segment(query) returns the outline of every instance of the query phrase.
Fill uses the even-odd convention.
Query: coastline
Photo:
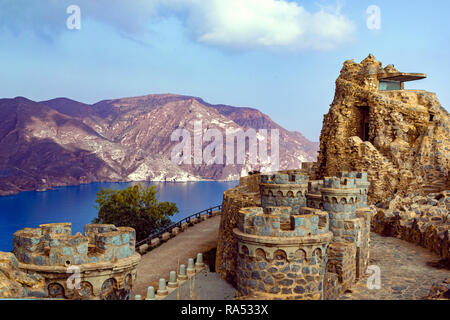
[[[75,187],[83,185],[87,185],[97,183],[142,183],[153,182],[176,183],[180,183],[203,182],[226,182],[239,181],[239,179],[216,179],[218,180],[210,179],[202,179],[180,180],[175,180],[170,180],[97,180],[75,184],[56,184],[43,188],[36,188],[22,189],[6,191],[0,190],[0,197],[4,197],[17,195],[24,192],[39,192],[54,191],[59,188],[70,187]]]

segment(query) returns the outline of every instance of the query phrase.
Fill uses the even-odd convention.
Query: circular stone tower
[[[293,214],[291,207],[251,207],[240,209],[239,214],[238,228],[234,229],[234,235],[238,244],[237,279],[238,295],[244,296],[273,299],[323,299],[323,282],[327,260],[327,249],[333,234],[328,229],[328,214],[322,210],[308,208],[300,209],[299,213]]]
[[[136,277],[136,268],[141,256],[135,252],[135,229],[126,227],[117,227],[113,225],[91,224],[85,226],[85,236],[80,233],[72,235],[71,223],[55,223],[42,225],[38,228],[25,228],[14,233],[13,246],[13,251],[19,262],[19,268],[26,272],[36,273],[44,277],[49,298],[76,299],[93,299],[116,300],[130,298],[132,286]]]
[[[344,177],[325,177],[321,189],[324,210],[329,213],[330,223],[330,229],[333,233],[334,237],[333,241],[350,240],[345,229],[345,221],[356,219],[356,208],[361,188],[356,183],[356,179],[353,177]]]
[[[260,192],[261,196],[261,207],[276,206],[288,206],[292,208],[292,213],[297,215],[299,209],[306,206],[306,196],[308,185],[308,176],[296,171],[288,171],[285,173],[279,173],[261,174]]]

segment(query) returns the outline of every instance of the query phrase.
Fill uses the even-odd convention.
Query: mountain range
[[[318,143],[311,142],[299,132],[286,130],[276,123],[268,116],[253,108],[209,104],[200,98],[170,94],[156,94],[137,97],[107,100],[92,104],[86,104],[65,98],[59,98],[38,102],[22,97],[11,99],[0,99],[0,195],[14,194],[25,190],[44,190],[57,186],[76,185],[86,183],[104,181],[185,181],[208,180],[235,180],[248,171],[261,169],[261,167],[237,164],[230,165],[220,164],[186,164],[178,165],[171,161],[171,151],[178,142],[171,141],[170,137],[174,130],[181,128],[192,128],[192,122],[201,120],[203,129],[217,129],[225,134],[225,129],[238,130],[259,129],[279,129],[279,151],[280,169],[288,169],[299,168],[304,161],[316,161]]]

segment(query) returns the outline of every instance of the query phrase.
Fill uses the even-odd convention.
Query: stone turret
[[[237,262],[238,270],[237,285],[239,294],[243,296],[254,296],[272,299],[321,299],[323,295],[323,281],[327,259],[327,248],[332,237],[328,229],[328,216],[326,212],[308,208],[300,209],[298,213],[294,213],[291,207],[250,207],[239,210],[239,220],[233,235],[237,238],[239,255]]]
[[[367,204],[367,195],[370,184],[365,172],[341,172],[335,177],[326,177],[322,180],[309,181],[303,170],[261,174],[259,187],[262,206],[242,206],[236,216],[231,243],[227,254],[230,255],[234,247],[236,260],[228,261],[227,269],[234,275],[233,281],[237,286],[239,295],[273,299],[334,299],[340,294],[353,286],[355,282],[361,278],[369,260],[369,244],[372,209]],[[222,217],[228,218],[229,213],[225,207]],[[244,190],[240,185],[235,191]],[[219,273],[224,267],[219,265]]]
[[[338,178],[354,178],[356,187],[359,191],[359,193],[357,196],[356,207],[357,209],[366,208],[368,205],[368,195],[370,183],[368,180],[368,177],[367,172],[342,172],[338,173]]]
[[[287,171],[286,173],[282,172],[269,174],[261,174],[260,192],[261,194],[261,203],[262,207],[273,206],[288,206],[292,208],[293,212],[298,212],[299,209],[306,206],[306,195],[308,183],[308,176],[302,173],[294,171]]]
[[[359,189],[357,188],[355,178],[345,177],[341,178],[335,177],[325,177],[321,189],[324,210],[329,213],[330,221],[330,229],[333,233],[335,241],[340,241],[350,236],[347,232],[344,232],[344,225],[345,221],[351,220],[356,218],[356,205]]]
[[[39,228],[25,228],[14,233],[13,246],[13,252],[17,258],[20,270],[37,273],[45,279],[48,297],[92,299],[128,299],[136,274],[136,268],[141,256],[135,252],[135,230],[127,227],[117,227],[113,225],[91,224],[85,226],[85,236],[80,233],[72,235],[71,223],[41,224]],[[79,272],[81,279],[80,288],[70,287],[67,280],[75,272]]]

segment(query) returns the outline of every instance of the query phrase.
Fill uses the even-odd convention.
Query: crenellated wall
[[[238,273],[237,283],[238,295],[243,296],[263,296],[270,299],[321,299],[323,295],[323,278],[327,261],[327,248],[333,235],[328,230],[327,213],[312,209],[301,210],[296,214],[292,214],[292,207],[251,207],[240,209],[239,214],[239,220],[234,235],[238,243],[238,259],[237,263]]]
[[[25,228],[14,233],[13,246],[13,251],[19,263],[19,268],[24,271],[41,275],[45,280],[48,297],[55,297],[73,299],[128,299],[131,291],[132,285],[136,277],[136,268],[141,256],[135,252],[135,230],[127,227],[116,227],[112,225],[91,224],[85,226],[85,235],[78,233],[72,236],[71,223],[55,223],[53,224],[44,224],[37,228]],[[80,274],[80,288],[71,288],[68,281],[74,272]]]
[[[223,195],[222,208],[222,212],[219,230],[217,251],[216,256],[216,271],[231,284],[235,285],[237,281],[236,269],[237,255],[237,243],[233,235],[233,228],[237,225],[238,217],[238,213],[241,208],[247,207],[260,206],[259,187],[259,175],[253,175],[240,178],[240,184],[236,187],[225,191]]]
[[[242,179],[240,185],[224,193],[223,207],[216,264],[216,268],[223,278],[235,285],[241,297],[250,296],[277,299],[334,299],[360,279],[366,269],[369,259],[370,225],[373,209],[367,205],[367,192],[370,184],[365,173],[351,172],[341,172],[338,177],[326,177],[322,180],[309,181],[306,173],[300,170],[260,174],[259,194],[255,194],[256,186],[252,184],[252,192],[249,192],[248,179]],[[313,252],[320,249],[320,265],[317,265],[318,255]],[[314,270],[321,270],[313,275],[308,273],[314,264]],[[257,181],[253,175],[251,181]]]
[[[261,196],[261,204],[263,207],[270,206],[289,206],[295,211],[306,206],[306,195],[308,183],[308,177],[303,174],[295,172],[290,172],[288,173],[261,174],[260,192]]]

